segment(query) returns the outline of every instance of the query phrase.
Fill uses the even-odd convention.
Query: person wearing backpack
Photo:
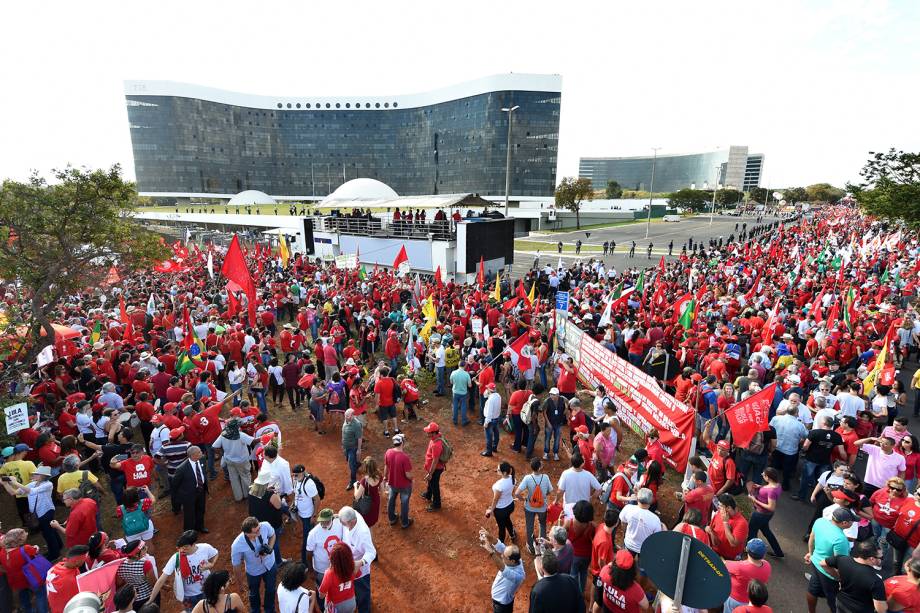
[[[116,518],[121,520],[126,542],[138,540],[148,541],[154,537],[154,526],[150,514],[151,510],[156,499],[147,487],[139,488],[131,486],[124,491],[123,504],[115,508]],[[145,494],[144,499],[140,498],[141,490]]]
[[[531,472],[522,479],[515,492],[516,496],[524,502],[526,534],[527,540],[526,546],[531,555],[536,555],[534,535],[534,521],[538,520],[540,529],[539,538],[546,539],[546,516],[548,496],[554,489],[550,477],[542,472],[542,461],[538,458],[533,458],[530,463]]]
[[[47,560],[39,556],[39,547],[27,544],[28,533],[24,529],[14,528],[2,536],[2,544],[3,548],[0,552],[0,565],[3,569],[10,589],[18,596],[20,611],[24,613],[47,613],[49,609],[46,594],[45,578],[35,566],[32,561],[37,559],[47,564]]]
[[[431,421],[423,430],[429,435],[429,441],[425,457],[425,479],[428,484],[427,490],[420,495],[430,502],[426,509],[430,512],[441,509],[441,502],[440,479],[452,454],[452,449],[440,432],[438,424]]]

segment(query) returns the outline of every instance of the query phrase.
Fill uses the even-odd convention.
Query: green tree
[[[866,212],[876,216],[902,220],[913,227],[920,227],[920,153],[909,153],[892,148],[886,153],[870,152],[870,157],[860,173],[863,181],[857,184],[848,184],[847,188]]]
[[[822,202],[835,203],[845,196],[845,190],[833,186],[827,183],[818,183],[806,187],[805,190],[808,196],[809,202]]]
[[[719,189],[716,193],[716,203],[721,206],[736,206],[739,204],[741,197],[741,192],[732,188],[728,188],[724,189]]]
[[[580,208],[582,203],[585,199],[589,200],[593,200],[593,192],[590,180],[585,178],[573,178],[567,177],[562,179],[555,192],[555,203],[557,207],[563,207],[576,213],[576,227],[580,230]]]
[[[54,184],[35,173],[27,183],[5,180],[0,188],[0,277],[6,281],[6,290],[16,292],[18,312],[8,313],[8,326],[15,326],[18,345],[12,348],[9,363],[30,364],[42,349],[54,342],[53,315],[66,296],[101,285],[110,267],[116,265],[123,271],[129,273],[168,256],[168,250],[155,235],[143,229],[133,217],[137,195],[133,185],[122,179],[120,166],[116,165],[107,170],[83,170],[72,168],[52,171]]]
[[[804,187],[793,187],[780,190],[783,195],[783,198],[790,204],[798,202],[804,202],[809,200],[808,194]]]
[[[697,212],[705,211],[710,205],[713,192],[704,190],[697,190],[685,188],[671,194],[669,198],[669,206]]]
[[[608,199],[617,199],[621,198],[623,193],[623,188],[617,181],[609,180],[606,188],[605,197]]]
[[[755,201],[759,203],[763,204],[769,196],[769,190],[765,188],[761,187],[752,187],[749,193],[751,200]]]

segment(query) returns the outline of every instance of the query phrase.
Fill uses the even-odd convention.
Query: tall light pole
[[[506,156],[506,175],[505,188],[504,211],[504,215],[508,217],[508,209],[510,186],[511,156],[511,139],[513,119],[513,112],[519,108],[518,104],[507,108],[501,108],[501,111],[508,113],[507,149]]]
[[[653,163],[651,173],[649,204],[648,211],[646,233],[645,238],[648,239],[650,231],[650,225],[652,209],[652,204],[654,183],[655,171],[657,156],[657,151],[662,147],[653,147]]]
[[[713,188],[713,194],[711,208],[710,221],[709,225],[712,226],[713,222],[716,193],[718,189],[719,185],[719,174],[720,176],[721,165],[715,165],[716,177]]]

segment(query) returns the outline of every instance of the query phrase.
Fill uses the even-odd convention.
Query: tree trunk
[[[576,229],[580,231],[580,205],[579,205],[575,207],[576,217]]]

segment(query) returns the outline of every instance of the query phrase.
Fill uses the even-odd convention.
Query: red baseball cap
[[[430,422],[423,430],[427,433],[439,432],[439,428],[438,424],[434,422]]]

